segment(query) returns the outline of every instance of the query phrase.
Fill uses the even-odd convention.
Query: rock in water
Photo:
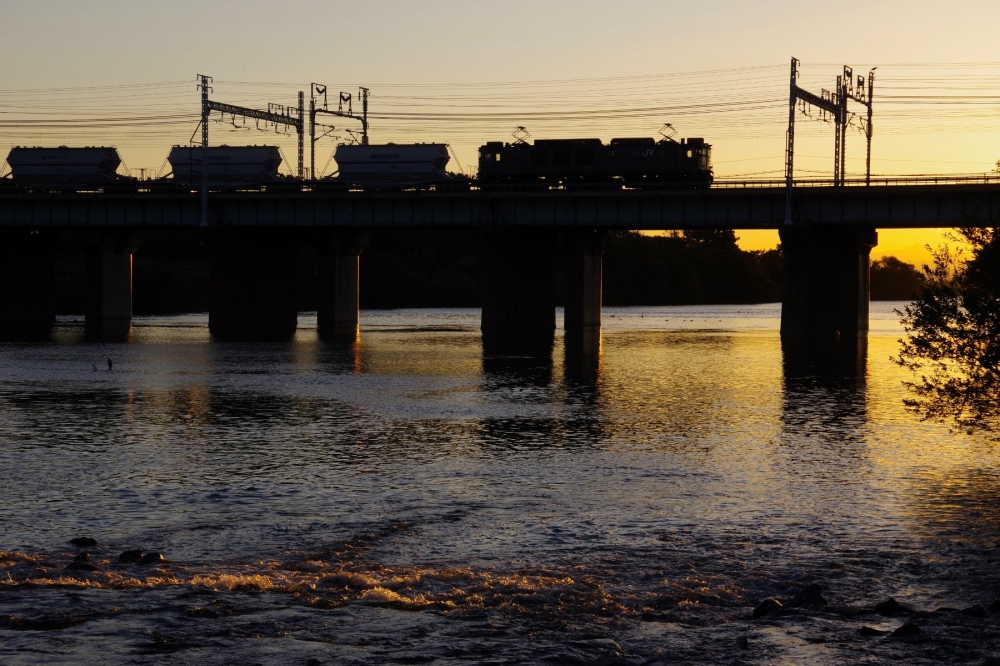
[[[117,559],[119,563],[137,564],[143,559],[143,551],[139,549],[135,549],[122,552]]]
[[[892,632],[892,635],[903,638],[915,636],[921,633],[921,631],[919,627],[911,623],[906,623]]]
[[[76,537],[78,538],[71,539],[70,542],[72,544],[79,547],[92,547],[97,545],[96,540],[90,537]]]
[[[797,607],[806,606],[816,606],[826,604],[822,596],[822,589],[820,585],[816,584],[810,584],[798,592],[791,603],[791,606]]]
[[[613,653],[604,656],[593,662],[591,666],[637,666],[640,662],[625,658]]]
[[[875,605],[875,612],[884,616],[891,617],[902,612],[910,612],[907,608],[898,603],[895,599],[890,598]]]
[[[959,612],[964,615],[971,617],[978,618],[986,618],[986,610],[982,606],[976,605],[971,607],[963,609]]]
[[[757,619],[766,616],[783,608],[781,602],[776,599],[768,599],[763,601],[754,608],[752,615],[753,619]]]
[[[158,552],[150,552],[142,555],[140,560],[139,560],[138,564],[143,565],[148,565],[161,563],[165,561],[164,557]]]
[[[863,636],[878,636],[883,635],[888,632],[880,630],[868,626],[864,626],[858,629],[858,633]]]
[[[85,552],[77,555],[73,562],[70,563],[65,569],[69,571],[98,571],[98,567],[90,563],[90,554]]]

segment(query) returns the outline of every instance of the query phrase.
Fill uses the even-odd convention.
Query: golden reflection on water
[[[551,358],[484,357],[475,312],[374,313],[354,344],[324,344],[310,328],[282,345],[211,342],[202,324],[137,325],[138,345],[57,345],[6,349],[2,388],[9,445],[0,456],[16,489],[7,495],[8,552],[0,554],[0,585],[33,598],[41,587],[125,589],[145,609],[152,594],[253,593],[253,603],[280,616],[288,600],[325,611],[352,604],[436,612],[420,622],[487,609],[509,617],[553,618],[592,630],[607,621],[658,641],[666,630],[734,648],[756,600],[784,594],[793,583],[817,579],[837,608],[864,609],[891,595],[930,612],[939,605],[988,604],[981,581],[996,582],[994,556],[1000,524],[1000,458],[993,443],[917,420],[902,407],[904,371],[890,362],[901,331],[883,309],[858,357],[819,362],[781,345],[775,307],[622,309],[614,311],[592,354],[558,334]],[[857,628],[853,620],[803,612],[795,619],[837,625],[827,642],[807,643],[816,663],[850,662]],[[74,554],[64,540],[85,525],[99,540],[92,557],[100,572],[67,571]],[[139,546],[163,551],[169,562],[149,569],[117,563],[117,552]],[[775,645],[805,645],[782,618],[754,635]],[[116,372],[91,373],[90,363],[111,349]]]
[[[598,389],[608,409],[620,414],[631,414],[649,425],[650,437],[655,431],[661,439],[666,436],[722,438],[748,423],[775,422],[781,406],[781,349],[774,336],[711,331],[705,332],[643,331],[616,334],[607,338],[604,367]]]
[[[632,319],[628,311],[619,312],[588,352],[558,336],[551,359],[483,357],[478,329],[464,320],[454,325],[384,325],[366,328],[352,344],[323,344],[312,330],[303,330],[288,345],[245,345],[212,343],[199,326],[137,326],[135,350],[148,352],[140,362],[118,347],[115,376],[100,374],[102,381],[125,379],[124,405],[131,417],[159,425],[180,425],[189,440],[222,451],[233,443],[211,441],[213,431],[233,423],[260,423],[260,436],[288,420],[309,425],[317,413],[351,425],[359,456],[364,458],[373,415],[392,423],[392,451],[417,451],[432,458],[442,446],[458,452],[575,447],[594,447],[613,452],[682,456],[677,465],[692,493],[710,492],[711,479],[725,479],[726,491],[761,506],[799,502],[801,510],[823,511],[810,500],[846,502],[851,493],[878,510],[908,516],[908,528],[937,539],[966,510],[979,531],[996,522],[997,451],[980,437],[949,433],[946,427],[918,422],[902,407],[904,371],[888,359],[898,350],[899,326],[885,313],[854,361],[832,367],[803,364],[782,344],[773,319],[753,329],[722,320],[705,326]],[[659,493],[652,484],[612,493],[631,502],[642,493]],[[318,422],[307,433],[318,443],[330,439]],[[263,392],[255,377],[277,375]],[[336,377],[352,377],[364,383],[329,384]],[[187,466],[201,464],[192,448]],[[382,413],[383,402],[403,411]],[[721,505],[706,509],[711,516],[722,510]]]

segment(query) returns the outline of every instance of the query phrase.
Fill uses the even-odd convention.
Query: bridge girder
[[[412,192],[386,193],[212,193],[208,221],[210,226],[365,227],[449,227],[538,226],[650,230],[695,228],[780,229],[785,219],[785,190],[780,187],[755,188],[747,187],[684,192],[586,192],[496,193],[476,191],[465,193]],[[1000,188],[994,183],[866,187],[809,187],[796,190],[796,224],[811,224],[905,228],[967,226],[974,215],[984,227],[1000,218]],[[0,196],[0,227],[198,227],[201,217],[199,193],[160,195],[152,192],[133,194],[15,194]]]

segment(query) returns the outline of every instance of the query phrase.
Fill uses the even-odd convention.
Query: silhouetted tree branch
[[[905,383],[913,395],[904,401],[908,409],[926,420],[948,423],[967,431],[983,430],[997,432],[1000,428],[1000,236],[994,228],[969,228],[959,229],[960,237],[971,247],[968,254],[959,253],[945,245],[933,252],[933,264],[923,267],[924,282],[922,295],[900,313],[908,337],[902,341],[899,355],[892,360],[916,374],[914,381]]]

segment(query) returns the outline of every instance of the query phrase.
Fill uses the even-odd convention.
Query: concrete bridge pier
[[[53,272],[51,239],[48,233],[27,228],[4,228],[0,233],[0,339],[34,339],[46,337],[50,333],[55,320],[53,293]]]
[[[877,233],[874,228],[847,228],[804,225],[782,227],[779,231],[784,258],[785,286],[781,320],[781,334],[783,343],[798,350],[812,349],[821,354],[838,348],[857,349],[859,337],[867,336],[869,326],[870,252],[877,243]]]
[[[85,262],[84,305],[86,332],[88,336],[108,340],[125,339],[131,330],[132,307],[132,255],[139,246],[141,239],[138,233],[119,229],[92,231],[84,237]]]
[[[607,232],[598,230],[569,231],[564,236],[566,256],[565,261],[564,325],[566,350],[568,354],[585,355],[599,354],[601,341],[602,307],[602,256],[607,243]]]
[[[295,234],[287,228],[263,227],[229,227],[213,229],[209,324],[210,333],[218,340],[285,340],[294,335],[297,325],[297,313],[294,298],[295,254]]]
[[[481,324],[484,354],[491,355],[551,356],[555,329],[554,263],[557,233],[554,229],[529,227],[501,227],[484,230],[484,295]]]
[[[318,246],[318,296],[317,323],[319,338],[331,342],[355,342],[359,337],[359,278],[360,254],[369,243],[369,233],[362,231],[347,230],[330,232],[321,236]]]

